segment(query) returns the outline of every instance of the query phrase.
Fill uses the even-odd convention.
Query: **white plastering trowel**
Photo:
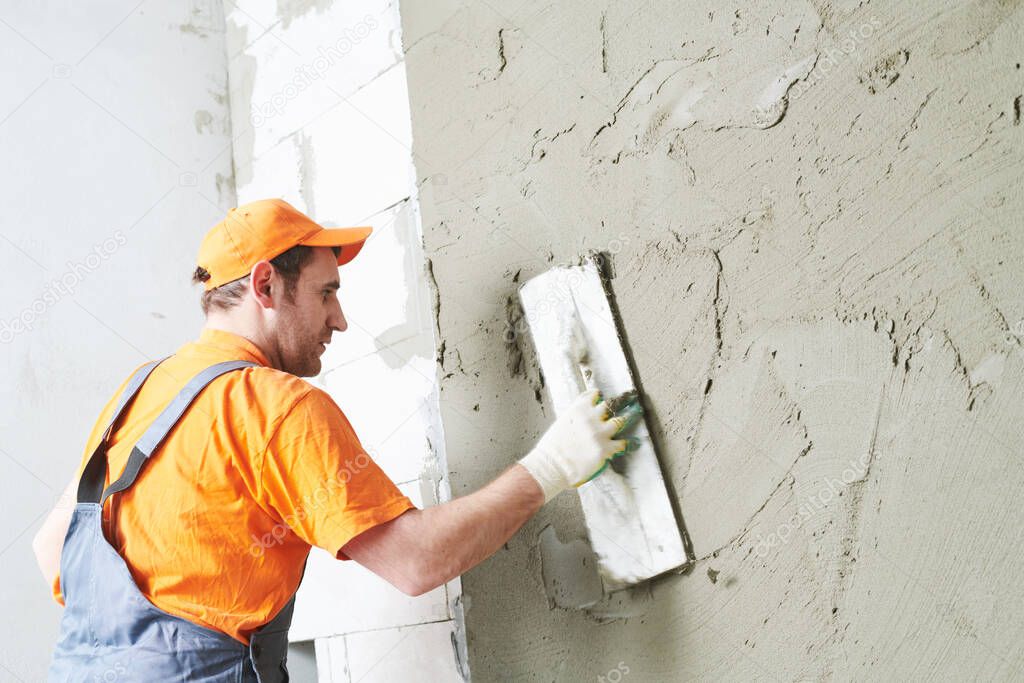
[[[518,292],[555,413],[561,413],[585,388],[598,388],[611,404],[636,395],[636,389],[599,268],[591,256],[579,266],[554,268],[527,281]],[[631,434],[640,441],[639,449],[618,459],[599,476],[578,488],[588,532],[605,593],[621,589],[685,565],[689,560],[645,421],[638,422]]]

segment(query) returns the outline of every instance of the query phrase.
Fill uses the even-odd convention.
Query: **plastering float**
[[[561,413],[581,391],[590,386],[600,389],[610,404],[637,394],[604,281],[594,257],[589,257],[579,266],[557,267],[531,279],[518,292],[555,413]],[[638,450],[614,462],[601,475],[578,488],[588,532],[605,591],[612,592],[646,580],[686,564],[689,560],[645,420],[638,422],[631,434],[641,442]]]

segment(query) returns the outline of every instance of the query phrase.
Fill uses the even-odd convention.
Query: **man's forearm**
[[[419,522],[423,525],[424,535],[430,546],[423,549],[428,560],[424,569],[424,578],[429,584],[440,585],[463,573],[492,555],[529,519],[540,509],[544,502],[543,494],[535,479],[520,465],[516,464],[489,484],[478,491],[445,504],[422,510]]]
[[[544,503],[543,493],[536,481],[521,465],[516,464],[480,490],[443,504],[421,510],[411,510],[386,525],[367,531],[344,547],[346,554],[408,593],[417,596],[449,581],[495,553]]]
[[[547,501],[562,492],[599,474],[612,458],[623,455],[640,445],[636,440],[623,438],[621,433],[638,420],[643,411],[634,400],[613,414],[597,389],[589,389],[575,398],[529,452],[515,465],[479,491],[432,508],[407,511],[397,518],[366,531],[348,542],[342,549],[344,553],[410,595],[418,595],[445,583],[492,555]]]

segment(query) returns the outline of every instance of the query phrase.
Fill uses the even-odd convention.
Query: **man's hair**
[[[313,256],[313,248],[301,245],[297,245],[270,260],[275,272],[281,276],[285,286],[285,296],[289,302],[294,301],[295,289],[302,269]],[[250,281],[250,274],[203,293],[201,300],[201,307],[205,316],[212,310],[226,311],[242,302]],[[192,276],[192,284],[204,283],[212,276],[201,266],[196,268]],[[340,252],[340,247],[332,247],[333,252],[337,257]]]

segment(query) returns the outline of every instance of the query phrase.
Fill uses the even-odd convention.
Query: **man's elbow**
[[[412,561],[401,576],[390,582],[401,592],[411,597],[419,597],[436,589],[443,585],[452,578],[447,575],[445,568],[435,560],[436,555],[431,555],[418,561]]]
[[[398,590],[409,597],[419,597],[430,591],[430,588],[425,585],[427,584],[415,583],[406,583],[393,583]]]
[[[412,597],[419,597],[435,589],[444,583],[444,581],[439,581],[432,577],[432,573],[424,568],[418,567],[391,582],[396,588],[406,595]]]
[[[382,578],[402,593],[411,597],[417,597],[436,589],[454,577],[447,574],[453,569],[445,558],[443,550],[425,529],[430,527],[422,523],[422,511],[410,510],[394,520],[370,529],[349,541],[343,548],[346,555]]]
[[[42,542],[40,538],[40,534],[38,532],[32,537],[31,545],[37,564],[42,568]]]
[[[31,545],[38,567],[45,581],[51,581],[56,573],[53,550],[49,546],[48,540],[42,530],[33,537]]]

